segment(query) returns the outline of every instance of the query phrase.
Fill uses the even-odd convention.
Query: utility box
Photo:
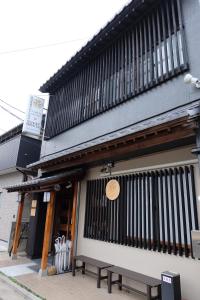
[[[168,271],[161,273],[162,287],[162,300],[181,300],[181,290],[180,279],[180,275]]]
[[[198,230],[193,230],[191,231],[192,239],[192,247],[193,257],[199,259],[200,259],[200,231]]]

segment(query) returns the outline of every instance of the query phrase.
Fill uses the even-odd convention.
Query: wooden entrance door
[[[61,191],[57,193],[56,197],[54,225],[53,236],[53,240],[54,240],[59,236],[60,236],[64,235],[67,239],[71,239],[72,223],[72,219],[73,199],[73,188],[72,186],[67,188],[63,187]]]

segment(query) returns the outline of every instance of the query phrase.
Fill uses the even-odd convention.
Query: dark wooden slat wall
[[[194,174],[194,167],[192,165],[182,167],[165,169],[154,171],[101,179],[91,180],[87,182],[87,188],[85,218],[84,237],[123,245],[152,250],[165,253],[189,257],[192,257],[191,244],[191,230],[199,230],[197,211]],[[105,191],[106,185],[109,180],[114,178],[117,179],[120,185],[120,193],[119,198],[114,201],[110,201],[106,198]]]
[[[109,42],[108,47],[101,50],[99,55],[92,59],[75,75],[70,79],[58,90],[50,97],[45,136],[46,138],[50,138],[68,129],[137,95],[173,76],[179,74],[188,67],[188,61],[183,21],[180,0],[170,0],[166,1],[162,1],[150,12],[143,19],[129,27],[114,40]]]

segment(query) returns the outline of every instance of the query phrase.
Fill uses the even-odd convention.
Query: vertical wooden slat
[[[85,215],[84,230],[84,237],[89,237],[88,231],[88,227],[89,211],[89,204],[90,190],[90,186],[91,182],[89,181],[87,182],[86,191],[86,202]]]
[[[72,261],[72,257],[74,256],[74,244],[76,236],[75,237],[76,231],[76,216],[77,208],[78,192],[78,182],[76,182],[78,181],[74,182],[73,187],[73,200],[72,213],[72,217],[71,234],[71,240],[72,244],[71,248],[70,252],[71,250],[71,260],[70,265]]]
[[[143,237],[144,243],[143,241],[143,246],[146,250],[147,246],[147,240],[146,223],[146,213],[147,215],[146,206],[147,202],[146,195],[146,185],[147,175],[145,172],[143,175],[143,188],[142,186],[143,190]]]
[[[194,173],[194,167],[192,164],[190,167],[191,184],[192,196],[192,201],[191,199],[192,203],[191,205],[192,209],[192,213],[194,217],[194,228],[195,230],[199,230],[198,217],[197,203],[196,198],[195,182]]]
[[[128,204],[127,211],[128,227],[128,245],[131,246],[132,234],[132,224],[133,220],[132,213],[133,209],[132,208],[133,203],[132,192],[132,188],[133,176],[131,175],[129,175],[128,180],[129,184],[128,191]]]
[[[126,245],[128,244],[127,237],[127,216],[128,218],[127,209],[128,193],[127,183],[128,181],[128,176],[126,175],[127,176],[123,176],[124,192],[124,197],[123,201],[124,205],[123,209],[124,209],[123,217],[124,221],[123,224],[124,222],[123,238],[123,244]]]
[[[149,78],[148,69],[148,54],[149,56],[148,52],[147,43],[148,42],[147,35],[147,27],[146,18],[144,18],[143,22],[143,26],[144,42],[144,54],[145,52],[144,57],[145,63],[146,63],[144,72],[146,75],[144,79],[144,84],[147,89],[148,87],[149,80],[148,76]]]
[[[126,99],[127,99],[128,91],[128,33],[126,33],[128,32],[124,33],[124,74],[123,78],[124,88],[124,94],[123,98]]]
[[[169,197],[168,180],[168,170],[166,170],[164,171],[165,179],[165,189],[166,205],[166,224],[165,224],[167,232],[167,250],[170,255],[171,252],[171,241],[170,226],[170,222],[169,205]]]
[[[175,218],[175,207],[174,203],[175,203],[174,197],[173,184],[173,171],[171,168],[169,171],[169,176],[170,190],[171,206],[171,215],[172,231],[172,238],[173,248],[173,252],[176,256],[177,253],[176,240],[176,235]]]
[[[131,34],[132,40],[131,39],[132,47],[132,95],[135,95],[136,87],[137,86],[136,83],[137,72],[136,71],[136,33],[135,29],[133,30],[132,31],[132,36]]]
[[[186,41],[184,27],[183,21],[182,8],[180,0],[176,0],[177,9],[178,13],[178,21],[179,25],[178,27],[180,31],[180,38],[183,49],[183,54],[184,66],[183,64],[184,69],[187,69],[188,67],[188,55]]]
[[[152,21],[150,16],[148,16],[148,36],[149,46],[148,44],[149,48],[149,83],[151,87],[153,84],[154,71],[153,62],[153,54],[152,37]]]
[[[136,89],[137,93],[139,93],[140,83],[140,65],[139,50],[139,30],[137,25],[135,30],[136,36]]]
[[[140,90],[143,91],[144,87],[144,65],[143,50],[144,52],[143,48],[144,47],[143,45],[143,41],[142,26],[143,26],[142,22],[140,22],[139,29],[140,46]]]
[[[128,51],[128,68],[127,73],[128,71],[127,78],[128,83],[127,88],[127,97],[131,97],[132,85],[131,81],[133,80],[131,72],[132,68],[132,52],[133,54],[131,39],[131,32],[129,31],[127,36],[128,42],[127,41],[128,45],[127,47]]]
[[[50,239],[52,224],[53,224],[53,220],[55,201],[55,196],[56,194],[53,190],[51,193],[50,200],[47,205],[46,219],[45,226],[44,236],[42,253],[41,266],[41,270],[40,272],[42,276],[46,271],[47,267],[47,265],[48,255]]]
[[[179,197],[181,197],[180,193],[179,195],[179,191],[178,186],[179,188],[178,181],[178,173],[179,173],[177,168],[175,168],[174,173],[175,188],[176,190],[175,189],[176,201],[176,206],[177,212],[176,210],[177,216],[177,222],[178,226],[177,230],[178,240],[178,252],[181,257],[182,255],[182,247],[181,230],[180,213],[180,201]]]
[[[165,12],[164,7],[162,4],[161,9],[162,26],[162,28],[163,42],[162,40],[164,47],[164,56],[163,63],[164,61],[166,71],[164,75],[165,75],[165,78],[168,78],[169,74],[169,64],[168,59],[167,42],[166,25]]]
[[[174,54],[176,53],[177,69],[179,71],[181,70],[180,65],[180,59],[179,46],[177,32],[177,25],[175,11],[174,1],[171,2],[172,14],[172,18],[173,30],[175,42],[175,45],[173,45],[173,49],[175,53]],[[176,52],[175,50],[176,48]]]
[[[156,26],[156,21],[155,23],[156,16],[154,12],[152,15],[152,21],[153,37],[153,45],[154,53],[153,57],[154,67],[154,78],[156,85],[158,82],[158,65],[157,48],[157,43]]]
[[[180,186],[181,200],[181,201],[182,221],[183,219],[183,235],[184,249],[184,253],[187,258],[188,255],[187,238],[187,234],[186,221],[185,204],[184,188],[183,183],[183,170],[181,166],[179,169]]]
[[[21,198],[18,206],[18,210],[16,222],[14,238],[13,242],[12,253],[12,258],[15,259],[17,255],[17,250],[19,243],[20,232],[21,230],[22,217],[24,205],[24,199],[25,197],[24,192],[21,196]]]
[[[171,23],[170,12],[169,3],[170,2],[166,1],[165,6],[166,7],[167,21],[168,37],[169,41],[168,46],[169,44],[168,48],[169,48],[168,54],[170,63],[170,71],[173,76],[175,71],[174,69],[174,65],[173,48],[172,38]]]
[[[162,81],[163,81],[163,60],[162,49],[161,32],[161,21],[160,23],[161,12],[158,8],[156,11],[156,16],[158,36],[158,45],[159,53],[160,67],[159,65],[160,72],[159,76]]]

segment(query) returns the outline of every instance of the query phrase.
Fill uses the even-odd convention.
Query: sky
[[[44,83],[63,65],[103,27],[131,0],[26,0],[0,0],[0,95],[0,99],[5,101],[23,111],[26,111],[27,99],[30,94],[41,95],[38,88]],[[0,107],[0,135],[20,123],[20,120],[10,115]],[[24,114],[10,108],[0,101],[0,105],[8,109],[22,119],[24,119]],[[48,95],[42,95],[46,100],[46,108],[48,104]],[[56,44],[52,46],[49,45]]]

